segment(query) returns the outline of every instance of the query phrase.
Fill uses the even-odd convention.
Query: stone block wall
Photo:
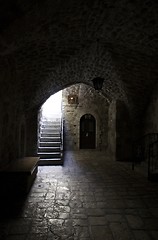
[[[25,140],[26,133],[25,128],[25,118],[23,114],[18,113],[17,108],[12,106],[11,103],[9,108],[5,107],[2,109],[1,113],[2,119],[1,117],[0,136],[0,146],[1,144],[0,151],[0,167],[2,167],[18,158],[24,156],[25,154],[26,143]]]
[[[4,58],[6,64],[2,65],[1,57],[0,60],[0,64],[2,68],[0,72],[0,94],[1,98],[0,105],[0,161],[0,168],[4,167],[9,163],[13,161],[18,158],[26,156],[26,154],[30,155],[37,154],[37,150],[36,148],[37,142],[35,140],[37,133],[36,125],[37,127],[37,121],[32,122],[33,116],[33,110],[29,111],[26,111],[24,97],[24,92],[21,85],[17,82],[16,68],[13,61],[8,62],[8,58]],[[29,143],[28,145],[27,136],[30,137]],[[30,125],[34,125],[31,130]],[[34,114],[37,115],[37,110]],[[33,137],[33,141],[30,141],[32,139]],[[32,147],[34,150],[33,152]]]
[[[144,135],[150,133],[158,133],[158,84],[156,85],[155,86],[155,87],[151,97],[150,101],[143,117],[144,129],[143,135],[144,133]]]
[[[22,113],[22,102],[20,91],[18,95],[18,87],[16,83],[16,80],[14,64],[9,70],[9,65],[6,57],[4,63],[1,58],[0,56],[0,63],[1,67],[0,72],[0,94],[1,98],[0,105],[0,156],[0,167],[3,167],[10,162],[15,160],[19,155],[19,127],[21,118],[23,114]]]
[[[80,118],[85,114],[90,114],[94,116],[96,120],[96,149],[101,150],[106,150],[108,145],[108,104],[105,97],[100,93],[96,92],[93,88],[87,85],[82,83],[83,84],[76,84],[64,89],[63,92],[63,102],[62,109],[63,107],[64,130],[64,150],[78,150],[80,147]],[[68,95],[75,95],[78,99],[76,103],[68,103]]]

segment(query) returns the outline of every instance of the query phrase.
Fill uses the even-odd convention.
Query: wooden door
[[[80,120],[80,149],[93,149],[95,148],[96,136],[96,122],[94,117],[90,114],[86,114],[82,116]]]

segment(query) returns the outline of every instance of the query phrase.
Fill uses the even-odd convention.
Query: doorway
[[[82,116],[80,120],[80,149],[95,149],[96,141],[96,121],[94,117],[90,114],[86,114]]]
[[[50,97],[42,106],[40,110],[39,117],[39,129],[38,134],[39,132],[38,141],[38,155],[40,158],[39,165],[59,165],[63,164],[63,129],[62,108],[62,91],[60,91]]]

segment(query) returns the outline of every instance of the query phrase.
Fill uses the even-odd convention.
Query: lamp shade
[[[92,80],[94,88],[96,89],[94,90],[101,90],[102,88],[104,79],[100,77],[97,77]]]

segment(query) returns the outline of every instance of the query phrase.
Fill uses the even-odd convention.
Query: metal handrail
[[[63,127],[63,118],[61,115],[61,119],[60,124],[61,124],[60,129],[60,135],[61,143],[60,147],[61,153],[61,158],[63,158],[63,149],[64,141],[64,137],[63,130],[64,132]]]
[[[151,144],[156,141],[158,141],[158,133],[149,133],[141,137],[133,143],[133,155],[132,168],[134,171],[134,167],[136,163],[142,163],[140,162],[147,160],[148,162],[149,158],[149,148],[150,144]]]
[[[40,144],[41,132],[41,127],[42,123],[41,116],[41,110],[38,115],[38,125],[37,130],[38,128],[37,134],[38,144],[37,148],[38,148]],[[37,149],[37,151],[38,151],[38,150]]]
[[[149,149],[148,167],[148,179],[151,179],[152,175],[155,174],[158,169],[158,140],[150,144]]]

